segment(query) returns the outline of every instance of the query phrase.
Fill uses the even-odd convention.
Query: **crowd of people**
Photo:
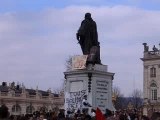
[[[0,120],[160,120],[160,113],[154,113],[151,118],[146,117],[148,116],[141,115],[143,114],[139,111],[135,109],[131,110],[124,110],[114,111],[114,112],[107,109],[106,108],[105,114],[101,114],[103,113],[97,108],[96,110],[92,108],[89,114],[88,109],[78,110],[74,112],[68,111],[62,110],[64,109],[57,110],[53,110],[48,112],[42,111],[36,111],[32,114],[20,115],[10,115],[8,111],[8,108],[4,105],[3,104],[0,108]]]

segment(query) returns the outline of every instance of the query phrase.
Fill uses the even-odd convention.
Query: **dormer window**
[[[154,67],[150,68],[150,77],[156,77],[156,69],[157,68]]]

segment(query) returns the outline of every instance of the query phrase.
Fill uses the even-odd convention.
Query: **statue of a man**
[[[96,22],[91,18],[91,14],[90,13],[86,13],[85,15],[85,19],[83,20],[79,29],[77,33],[77,40],[78,40],[80,45],[82,49],[82,51],[84,55],[88,55],[90,52],[91,47],[93,46],[97,46],[99,45],[98,38],[97,29]]]
[[[81,25],[76,35],[77,35],[77,39],[81,47],[83,54],[84,55],[89,55],[91,54],[91,50],[92,51],[95,51],[94,62],[95,63],[100,63],[100,49],[98,39],[97,27],[96,23],[92,18],[90,13],[86,13],[85,15],[85,19],[81,22]],[[88,60],[91,61],[93,60]],[[91,49],[92,47],[92,50]]]

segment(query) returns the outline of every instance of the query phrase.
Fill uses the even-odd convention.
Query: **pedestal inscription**
[[[105,110],[107,107],[108,100],[107,102],[108,98],[107,100],[108,96],[108,82],[105,80],[97,80],[96,83],[96,103],[97,105],[96,106],[100,108],[104,113],[105,111]]]

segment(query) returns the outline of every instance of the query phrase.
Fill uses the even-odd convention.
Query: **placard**
[[[88,55],[78,55],[80,56],[76,56],[72,57],[72,67],[73,71],[75,69],[85,69],[86,67],[86,63]]]

